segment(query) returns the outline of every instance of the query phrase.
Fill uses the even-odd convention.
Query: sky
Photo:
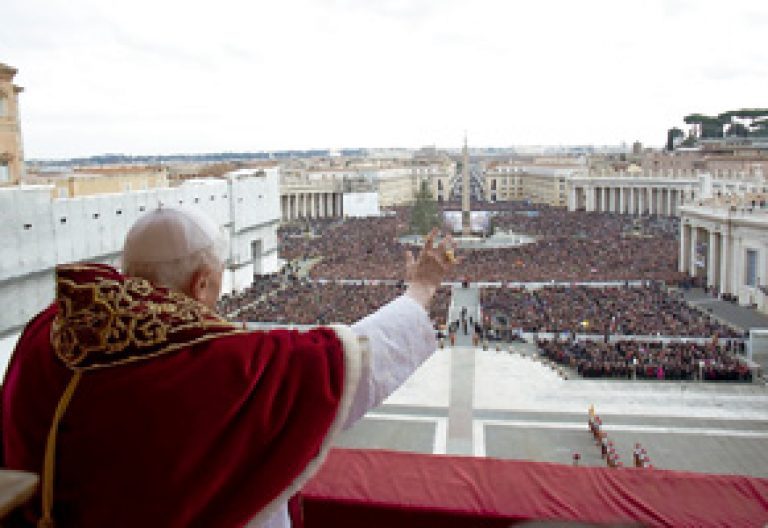
[[[15,82],[25,88],[20,103],[25,154],[28,159],[82,156],[106,153],[149,154],[357,147],[459,147],[466,130],[471,146],[618,144],[638,140],[649,146],[663,145],[667,128],[682,124],[682,116],[693,112],[716,113],[735,108],[768,106],[768,3],[764,0],[609,0],[221,0],[200,2],[196,0],[1,0],[0,5],[0,61],[19,69]]]

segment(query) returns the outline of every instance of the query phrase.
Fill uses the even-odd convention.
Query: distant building
[[[492,162],[487,165],[484,176],[485,180],[485,198],[491,202],[518,200],[529,200],[534,203],[538,203],[561,207],[565,207],[568,203],[568,195],[567,184],[571,178],[582,173],[585,169],[583,159],[570,157],[558,158],[546,158],[520,159],[503,162]]]
[[[639,215],[670,215],[679,216],[681,205],[695,205],[698,201],[713,198],[717,199],[768,192],[768,184],[765,180],[765,175],[768,171],[768,142],[762,139],[729,138],[725,139],[700,140],[697,147],[669,152],[647,152],[637,160],[639,164],[622,164],[599,158],[589,161],[588,174],[569,179],[568,209]]]
[[[17,184],[22,180],[24,171],[24,163],[18,105],[18,94],[24,90],[12,82],[18,70],[0,62],[0,186]]]
[[[61,173],[30,173],[26,183],[52,186],[52,197],[56,199],[73,198],[103,194],[120,193],[169,187],[168,170],[164,167],[155,166],[145,167],[141,166],[111,167],[96,167],[76,168],[72,171]]]

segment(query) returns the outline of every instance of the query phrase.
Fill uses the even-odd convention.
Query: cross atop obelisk
[[[470,209],[470,183],[469,160],[467,141],[467,136],[465,131],[463,154],[463,163],[462,186],[462,236],[471,236]]]

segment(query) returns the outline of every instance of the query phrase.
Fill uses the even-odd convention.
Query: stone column
[[[682,273],[686,273],[690,267],[690,234],[691,228],[689,224],[680,223],[680,243],[679,266],[679,271]]]
[[[677,192],[673,189],[669,189],[668,192],[669,213],[670,217],[675,215],[675,192]]]
[[[628,210],[628,214],[632,215],[636,214],[636,188],[631,187],[628,189],[629,199]]]
[[[569,190],[568,199],[568,210],[572,212],[577,210],[577,187],[573,184]]]
[[[733,293],[733,289],[731,284],[730,269],[731,271],[730,260],[732,257],[731,239],[726,226],[720,236],[720,250],[719,254],[720,260],[720,293]]]
[[[587,212],[595,212],[595,196],[596,190],[590,186],[585,186],[585,207]]]
[[[711,287],[718,286],[720,281],[719,270],[719,249],[718,244],[719,234],[710,229],[709,233],[707,263],[707,285]]]
[[[644,187],[639,189],[638,204],[638,216],[642,216],[646,214],[646,195],[648,191],[648,188]]]
[[[648,216],[653,216],[655,212],[654,206],[655,194],[655,187],[649,187],[646,191],[646,208]]]
[[[697,265],[697,250],[696,252],[698,241],[698,226],[691,226],[690,249],[690,260],[689,273],[692,277],[696,277]]]
[[[673,209],[672,198],[673,190],[671,189],[666,189],[666,205],[665,214],[668,216],[673,216]]]

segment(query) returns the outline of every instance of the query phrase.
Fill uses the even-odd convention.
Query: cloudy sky
[[[26,88],[20,99],[26,157],[63,157],[111,152],[146,153],[439,145],[458,146],[466,129],[472,145],[495,146],[546,144],[614,144],[639,140],[650,145],[661,145],[667,127],[681,123],[682,116],[691,112],[714,113],[733,108],[768,106],[768,5],[767,1],[651,0],[273,0],[269,1],[123,0],[1,0],[0,5],[0,61],[18,68],[17,83]]]

